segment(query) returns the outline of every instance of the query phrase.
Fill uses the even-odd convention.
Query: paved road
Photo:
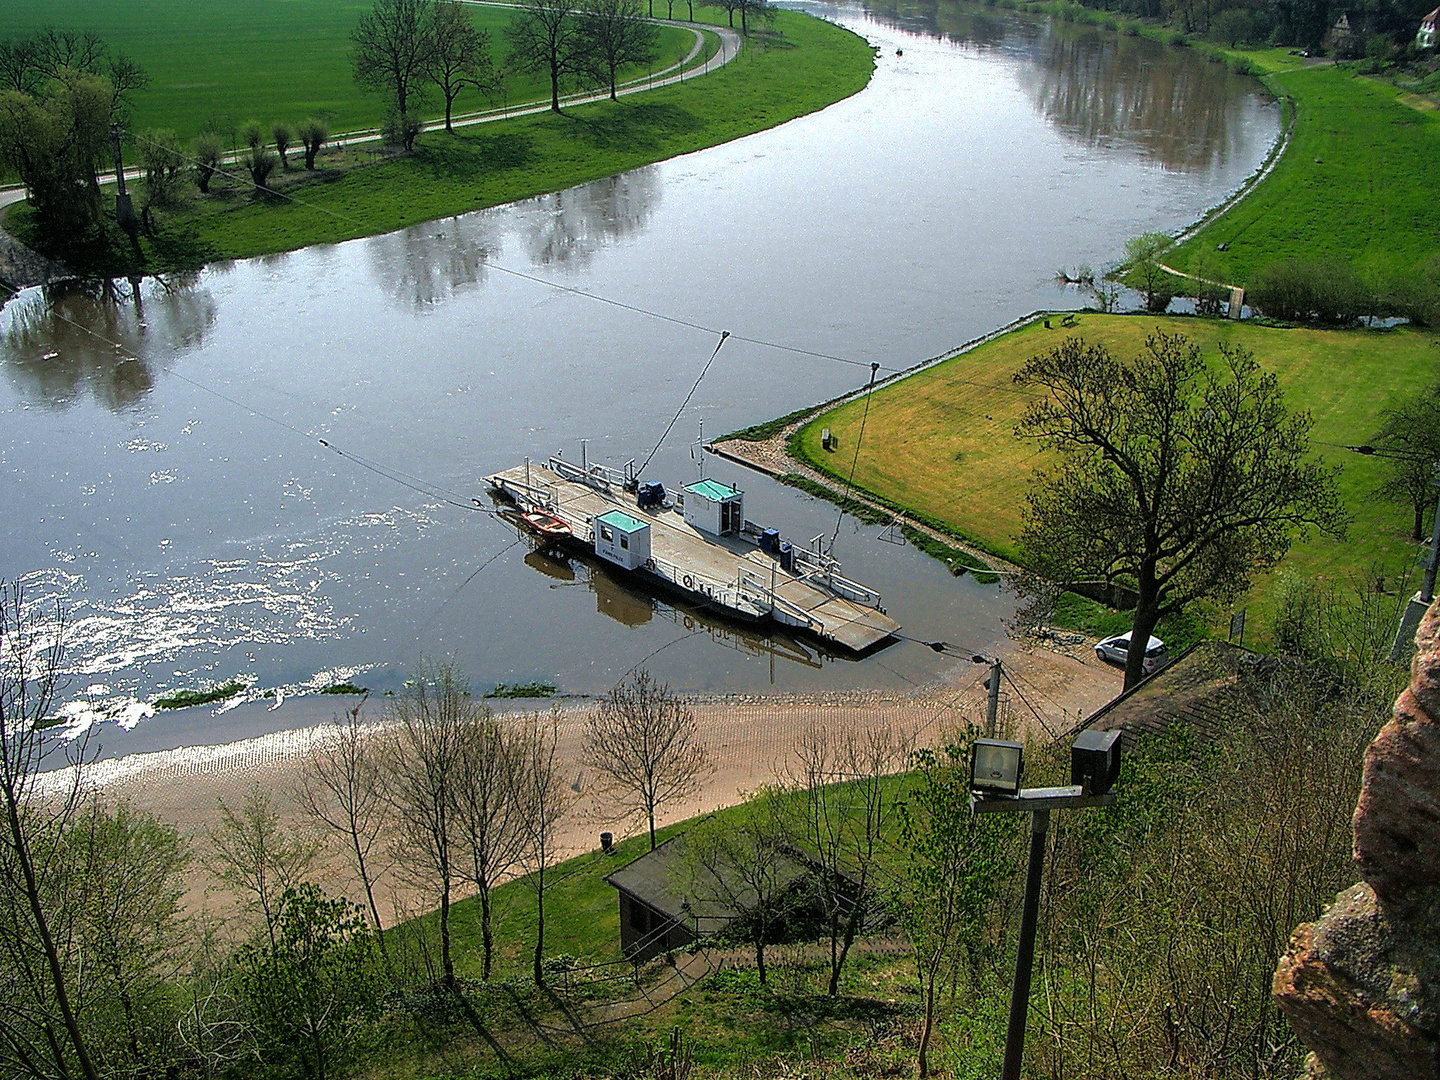
[[[700,26],[676,20],[655,19],[654,23],[688,29],[695,35],[695,42],[690,51],[681,61],[659,72],[627,81],[616,88],[619,95],[626,96],[681,82],[698,74],[687,67],[702,55],[705,46],[703,31],[708,30],[720,36],[720,51],[702,67],[702,74],[736,59],[742,47],[742,36],[731,28],[706,24]],[[499,121],[513,117],[543,113],[550,108],[547,100],[522,104],[512,108],[490,109],[464,115],[453,120],[453,126],[459,127]],[[336,134],[330,141],[331,145],[354,146],[380,141],[378,127]],[[609,99],[607,90],[562,96],[561,106],[589,103]],[[24,187],[0,188],[0,210],[25,198]],[[483,6],[513,7],[518,5],[482,0],[465,0]],[[142,170],[127,168],[125,174],[127,182],[139,181]],[[237,164],[239,156],[230,154],[222,164]],[[433,121],[425,126],[431,130],[444,126],[442,121]]]

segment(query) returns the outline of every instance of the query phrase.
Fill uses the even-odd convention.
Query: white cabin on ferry
[[[594,520],[594,548],[597,555],[628,570],[634,570],[645,564],[651,557],[651,525],[616,508],[598,516]]]
[[[704,479],[684,487],[684,517],[686,522],[701,531],[720,536],[740,533],[744,525],[743,492],[712,479]]]

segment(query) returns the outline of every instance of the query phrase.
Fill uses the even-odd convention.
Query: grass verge
[[[738,138],[822,108],[865,88],[874,67],[873,53],[863,39],[840,27],[805,14],[781,11],[772,34],[754,34],[740,57],[712,74],[615,103],[605,102],[459,130],[456,134],[425,133],[413,154],[387,158],[348,170],[330,167],[284,189],[289,199],[250,195],[235,184],[161,215],[159,236],[132,246],[114,231],[104,243],[83,250],[44,241],[26,207],[13,209],[5,224],[27,243],[61,258],[79,272],[118,275],[192,268],[212,259],[249,257],[383,233],[426,221],[555,191]]]
[[[1311,438],[1317,453],[1345,466],[1339,480],[1340,494],[1355,519],[1345,542],[1309,536],[1293,547],[1284,565],[1309,578],[1344,583],[1413,566],[1418,548],[1408,539],[1409,510],[1365,499],[1382,477],[1383,461],[1335,449],[1369,439],[1385,406],[1426,391],[1440,375],[1440,335],[1407,328],[1389,331],[1285,329],[1219,319],[1081,314],[1074,332],[1092,342],[1104,342],[1116,356],[1133,356],[1154,329],[1186,334],[1212,354],[1220,341],[1252,348],[1261,366],[1277,374],[1291,410],[1308,410],[1316,421]],[[1037,321],[875,391],[855,472],[856,487],[918,520],[932,520],[1006,559],[1020,561],[1015,541],[1033,472],[1043,459],[1032,443],[1014,437],[1013,427],[1032,395],[1012,385],[1009,378],[1031,355],[1059,344],[1063,335]],[[792,438],[792,453],[844,483],[865,402],[858,399],[818,414]],[[1252,592],[1256,628],[1263,630],[1268,618],[1268,589],[1262,580]],[[839,438],[839,453],[822,450],[819,437],[826,426]]]

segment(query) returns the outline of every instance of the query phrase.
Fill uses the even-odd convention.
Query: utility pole
[[[135,214],[131,198],[126,188],[121,150],[120,125],[111,123],[110,130],[117,182],[117,193],[115,199],[115,210],[117,222],[123,230],[133,238],[139,224]]]
[[[1425,573],[1420,591],[1410,599],[1403,614],[1388,658],[1390,662],[1399,662],[1413,646],[1415,633],[1421,619],[1434,599],[1434,591],[1440,557],[1440,502],[1437,502],[1429,554],[1427,559]],[[1437,466],[1432,482],[1433,487],[1440,489],[1440,465]]]
[[[988,693],[986,713],[986,738],[995,738],[997,723],[1000,683],[1003,669],[1001,659],[997,656],[991,662],[989,679],[987,685]]]

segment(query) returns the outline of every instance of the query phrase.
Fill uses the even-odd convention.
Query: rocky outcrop
[[[1307,1076],[1332,1080],[1440,1080],[1440,720],[1440,604],[1431,608],[1420,626],[1410,686],[1396,703],[1394,715],[1367,749],[1361,793],[1354,816],[1354,853],[1363,881],[1340,895],[1321,919],[1297,929],[1274,977],[1277,1003],[1310,1051]]]

